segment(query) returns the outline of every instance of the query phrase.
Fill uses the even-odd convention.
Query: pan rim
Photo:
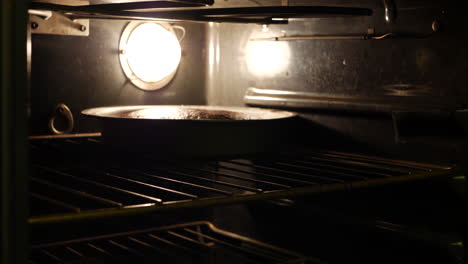
[[[228,122],[230,123],[235,122],[252,122],[267,121],[287,119],[293,118],[298,116],[298,114],[294,112],[274,109],[266,109],[257,107],[235,106],[219,106],[197,105],[128,105],[124,106],[108,106],[83,109],[81,112],[82,115],[98,119],[123,120],[129,121],[130,120],[146,121],[179,122],[215,122],[219,123]],[[184,108],[189,109],[212,110],[216,110],[245,113],[251,113],[256,112],[256,114],[262,113],[272,115],[272,117],[245,119],[207,119],[161,118],[122,117],[117,115],[118,113],[150,109],[155,109],[157,108]]]

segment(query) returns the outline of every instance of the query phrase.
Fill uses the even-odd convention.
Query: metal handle
[[[60,104],[58,105],[57,105],[50,119],[48,124],[50,129],[52,133],[57,134],[64,134],[69,133],[73,130],[74,124],[74,119],[72,113],[68,107],[64,104]],[[55,122],[56,118],[60,115],[63,116],[67,121],[67,125],[65,129],[64,130],[60,130],[55,127]]]

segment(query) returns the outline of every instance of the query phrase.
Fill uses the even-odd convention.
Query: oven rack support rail
[[[201,161],[159,160],[149,156],[143,157],[114,151],[99,141],[99,137],[76,137],[67,139],[31,140],[32,173],[30,181],[31,216],[28,220],[29,224],[36,225],[50,224],[128,216],[187,208],[196,208],[263,200],[272,200],[335,192],[353,191],[358,189],[431,179],[446,179],[459,173],[457,167],[417,163],[341,152],[308,150],[301,154],[275,153],[275,157],[258,157],[250,159],[236,159]]]
[[[36,2],[32,2],[29,10],[53,11],[62,13],[72,19],[116,19],[139,20],[170,21],[207,22],[214,22],[268,24],[287,24],[289,18],[299,19],[304,18],[329,17],[366,16],[371,16],[373,12],[372,9],[355,7],[313,6],[274,6],[219,8],[182,7],[172,8],[158,4],[159,1],[148,1],[146,6],[136,3],[106,4],[95,5],[73,6]],[[200,5],[213,3],[210,2],[198,1]],[[172,1],[162,1],[170,3]]]
[[[35,245],[31,246],[30,263],[83,263],[97,263],[102,260],[109,260],[123,262],[127,259],[133,262],[142,259],[171,260],[171,262],[185,258],[192,263],[196,260],[201,260],[195,263],[204,263],[208,260],[222,263],[222,256],[229,256],[230,264],[233,259],[243,263],[322,263],[318,260],[281,248],[216,228],[211,222],[200,221],[161,227],[85,238]]]

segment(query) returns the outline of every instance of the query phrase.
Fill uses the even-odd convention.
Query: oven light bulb
[[[180,44],[175,34],[157,23],[143,23],[136,27],[130,34],[127,43],[126,53],[128,65],[135,76],[139,79],[148,83],[157,82],[162,80],[176,71],[181,59],[181,49]]]

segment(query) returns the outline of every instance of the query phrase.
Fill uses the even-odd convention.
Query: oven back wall
[[[286,25],[271,25],[267,27],[260,25],[215,24],[209,25],[208,50],[209,57],[208,72],[208,104],[243,105],[245,92],[248,87],[300,92],[309,92],[344,96],[385,98],[419,103],[433,101],[447,105],[456,104],[465,106],[468,102],[468,93],[465,74],[468,64],[468,42],[465,31],[467,23],[465,16],[451,1],[396,1],[398,8],[398,16],[394,24],[385,23],[384,10],[380,2],[356,4],[352,1],[353,6],[372,7],[375,14],[369,17],[321,18],[291,21]],[[287,36],[330,35],[366,35],[369,29],[373,29],[377,37],[390,32],[399,35],[379,40],[345,40],[339,39],[317,40],[263,41],[253,41],[253,39]],[[433,34],[433,24],[440,30]],[[290,1],[290,3],[301,3],[301,1]]]
[[[148,92],[136,88],[125,76],[120,65],[118,50],[120,35],[129,21],[107,20],[91,20],[89,37],[45,35],[32,34],[32,53],[31,124],[32,134],[50,134],[48,122],[57,104],[64,103],[71,109],[75,120],[75,128],[72,132],[86,132],[99,130],[98,123],[91,119],[80,116],[81,110],[92,107],[143,104],[205,104],[204,58],[205,28],[204,24],[182,23],[175,23],[186,28],[186,35],[181,43],[182,51],[182,58],[176,76],[167,86],[159,90]]]
[[[396,1],[399,11],[394,25],[385,22],[382,1],[353,1],[353,6],[372,7],[375,15],[368,17],[324,18],[292,21],[287,25],[271,25],[267,27],[260,25],[210,24],[208,32],[208,58],[207,100],[209,105],[245,105],[244,97],[249,87],[298,92],[309,92],[319,95],[330,95],[368,99],[378,97],[382,103],[388,101],[407,102],[408,107],[429,102],[449,108],[464,109],[468,102],[468,91],[466,87],[466,71],[468,67],[468,40],[465,35],[467,20],[462,12],[456,10],[457,4],[450,1]],[[303,115],[311,125],[301,134],[312,144],[332,141],[333,147],[340,148],[343,142],[369,149],[387,155],[440,162],[459,160],[463,157],[466,140],[449,136],[433,137],[430,132],[439,126],[436,122],[424,121],[428,129],[407,139],[400,138],[389,111],[382,116],[374,113],[352,112],[345,108],[340,111],[326,111],[313,107],[309,109],[291,109],[295,111],[309,112]],[[252,41],[251,38],[264,38],[280,36],[329,35],[363,35],[372,27],[379,36],[391,31],[402,36],[375,40],[342,40],[338,39],[322,40],[261,41]],[[435,20],[441,30],[433,33],[432,26]],[[290,4],[299,4],[306,1],[290,1]],[[337,1],[330,2],[346,4],[350,1]],[[439,111],[439,107],[427,110]],[[337,137],[341,137],[344,141],[337,141]]]

